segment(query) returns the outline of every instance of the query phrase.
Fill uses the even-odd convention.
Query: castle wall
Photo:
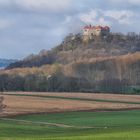
[[[91,26],[86,26],[88,27],[84,28],[83,33],[83,40],[85,41],[89,40],[94,39],[95,36],[106,35],[108,35],[110,31],[109,28],[103,29],[102,28],[104,27],[98,26],[96,27],[98,28],[94,27],[94,28],[90,25]]]

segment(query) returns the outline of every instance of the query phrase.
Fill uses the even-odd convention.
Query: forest
[[[112,33],[105,38],[101,37],[95,38],[91,40],[85,45],[82,41],[82,34],[75,34],[77,35],[70,34],[64,39],[62,43],[51,50],[42,50],[39,54],[35,55],[31,55],[27,57],[22,60],[12,63],[4,70],[0,70],[0,91],[38,91],[71,92],[99,92],[108,93],[139,94],[140,92],[140,35],[133,33],[129,33],[125,35],[121,33]]]

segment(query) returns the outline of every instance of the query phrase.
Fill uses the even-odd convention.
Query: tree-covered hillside
[[[140,35],[133,33],[129,33],[126,35],[119,33],[110,33],[110,35],[106,37],[102,37],[100,36],[93,39],[88,42],[88,44],[84,44],[82,40],[83,36],[80,34],[73,35],[73,34],[68,35],[59,46],[56,47],[49,51],[45,50],[39,51],[41,52],[37,55],[33,55],[33,54],[27,57],[23,60],[11,64],[6,68],[8,69],[26,67],[39,67],[46,64],[55,64],[53,63],[66,64],[72,63],[75,61],[80,61],[98,58],[103,57],[107,57],[124,55],[129,53],[133,53],[139,51],[140,51]]]
[[[134,33],[130,33],[126,35],[122,34],[111,33],[108,37],[97,37],[90,41],[86,44],[83,43],[81,34],[73,35],[71,34],[65,38],[63,42],[58,46],[49,51],[43,50],[37,55],[31,55],[20,61],[15,63],[10,64],[7,69],[0,72],[0,90],[13,91],[63,91],[86,92],[102,92],[119,93],[140,94],[140,36]]]

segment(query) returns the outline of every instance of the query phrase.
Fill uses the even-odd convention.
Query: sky
[[[82,27],[88,24],[97,25],[103,25],[101,26],[107,25],[111,27],[111,32],[121,32],[125,33],[130,32],[135,32],[140,33],[140,0],[0,0],[0,58],[15,59],[21,59],[31,54],[35,54],[44,49],[49,50],[59,44],[64,38],[64,37],[70,33],[76,33],[82,31]]]

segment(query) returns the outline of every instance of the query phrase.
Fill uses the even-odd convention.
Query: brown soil
[[[127,102],[140,102],[140,95],[130,95],[114,94],[109,94],[93,93],[54,93],[42,92],[44,93],[40,92],[9,92],[6,94],[20,94],[24,95],[22,94],[33,95],[49,96],[59,97],[63,97],[76,98],[92,99],[95,100],[97,99],[102,100],[107,100]]]
[[[22,96],[9,95],[5,95],[4,98],[4,103],[6,106],[6,107],[2,115],[7,116],[20,115],[25,114],[44,113],[64,112],[71,111],[76,111],[101,110],[108,110],[106,109],[113,110],[132,109],[140,108],[140,105],[138,104],[132,104],[118,103],[102,102],[86,101],[74,100],[56,99],[50,99],[38,97]],[[61,93],[58,95],[63,95],[68,96],[68,94],[67,93],[63,94]],[[83,95],[84,94],[78,94],[79,96],[84,98]],[[51,93],[45,93],[45,94],[49,95]],[[39,95],[44,93],[37,93],[39,94]],[[53,94],[55,95],[54,92]],[[92,96],[91,94],[90,96]]]

